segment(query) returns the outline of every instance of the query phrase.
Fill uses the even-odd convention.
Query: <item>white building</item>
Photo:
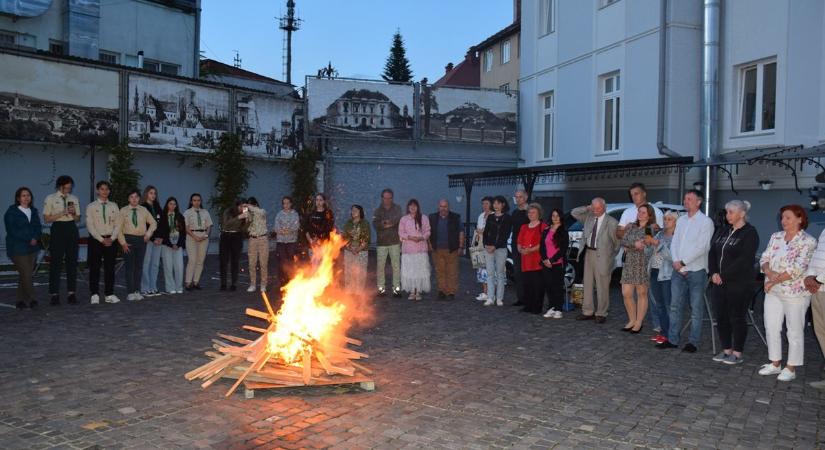
[[[718,91],[718,122],[709,144],[711,157],[721,168],[711,182],[714,210],[730,197],[745,198],[771,212],[761,220],[768,226],[781,203],[809,203],[807,190],[816,184],[813,177],[825,168],[806,165],[825,153],[825,3],[821,0],[572,0],[532,0],[522,2],[520,78],[520,154],[522,167],[579,164],[592,168],[636,160],[664,159],[681,156],[700,162],[707,160],[702,152],[703,62],[704,3],[721,4],[719,26]],[[626,201],[626,188],[633,175],[625,172],[621,177],[595,177],[591,180],[538,179],[534,195],[557,198],[567,210],[598,192],[612,201]],[[679,201],[679,175],[666,174],[642,179],[659,197],[651,200]],[[702,180],[703,169],[699,167],[687,171],[687,187]],[[765,159],[786,162],[790,167],[771,167],[759,163]],[[771,180],[773,192],[763,192],[758,180]]]
[[[200,21],[200,0],[52,0],[20,0],[0,3],[0,45],[43,51],[135,67],[170,74],[191,77],[198,77]]]

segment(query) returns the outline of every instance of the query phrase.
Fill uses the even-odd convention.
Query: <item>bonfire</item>
[[[222,340],[213,339],[215,351],[206,352],[212,361],[184,375],[187,380],[204,380],[201,386],[205,389],[223,377],[237,380],[225,394],[228,398],[243,382],[248,396],[256,389],[355,383],[368,390],[374,389],[374,383],[369,377],[371,370],[356,362],[369,355],[350,349],[349,345],[359,346],[362,342],[344,335],[357,315],[355,294],[337,289],[334,285],[334,263],[344,245],[343,238],[333,232],[329,240],[313,249],[311,264],[297,271],[294,277],[282,290],[282,304],[276,314],[265,292],[261,294],[266,311],[247,308],[246,315],[267,322],[265,327],[244,325],[243,329],[261,334],[254,340],[218,333]]]

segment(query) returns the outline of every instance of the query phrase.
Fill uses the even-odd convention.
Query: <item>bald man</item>
[[[464,252],[465,240],[465,234],[462,228],[459,214],[450,211],[447,199],[440,199],[438,206],[438,212],[429,215],[429,221],[431,228],[430,245],[438,286],[438,299],[454,299],[458,286],[458,258]]]
[[[584,296],[581,315],[577,316],[576,320],[591,320],[595,319],[596,323],[605,323],[609,305],[609,290],[611,277],[615,262],[615,257],[619,248],[619,241],[616,234],[618,223],[616,219],[606,214],[606,204],[603,198],[597,197],[592,200],[590,205],[575,208],[571,213],[575,219],[583,223],[583,233],[580,254],[584,253]],[[594,286],[596,291],[597,301],[594,305]]]

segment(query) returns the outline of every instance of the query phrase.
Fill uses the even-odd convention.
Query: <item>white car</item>
[[[584,262],[579,259],[580,251],[582,246],[583,224],[568,214],[565,219],[565,224],[568,231],[569,239],[568,260],[572,262],[574,272],[572,276],[573,280],[578,283],[581,279],[583,274],[581,263]],[[612,203],[606,205],[606,213],[612,217],[619,221],[624,211],[629,208],[634,207],[634,203]],[[684,214],[686,211],[682,205],[670,204],[666,204],[662,202],[650,203],[664,213],[671,211],[675,211],[680,215]],[[623,248],[617,253],[615,265],[617,269],[621,268],[623,264],[623,255],[624,251]],[[570,275],[566,272],[566,280]]]

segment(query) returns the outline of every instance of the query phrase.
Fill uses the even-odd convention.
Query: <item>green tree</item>
[[[238,136],[232,133],[225,133],[221,137],[217,147],[207,154],[203,160],[195,163],[195,167],[200,168],[210,162],[215,172],[215,189],[210,198],[210,203],[212,207],[218,210],[221,218],[224,210],[234,205],[234,201],[242,196],[248,187],[249,179],[252,174],[246,164],[246,156]]]
[[[385,81],[400,82],[409,82],[413,79],[413,75],[409,61],[406,56],[406,52],[400,30],[394,34],[392,46],[390,50],[390,54],[387,59],[382,77]]]
[[[302,150],[296,152],[295,156],[289,161],[289,167],[292,177],[292,196],[295,208],[302,216],[308,213],[312,207],[314,194],[317,188],[316,183],[316,179],[319,173],[317,163],[321,159],[320,151],[310,145],[305,144]]]
[[[107,162],[107,168],[111,185],[110,199],[120,206],[125,206],[128,202],[128,196],[130,191],[139,188],[139,183],[142,175],[133,167],[135,156],[134,152],[129,147],[126,141],[122,143],[108,147],[109,158]]]

